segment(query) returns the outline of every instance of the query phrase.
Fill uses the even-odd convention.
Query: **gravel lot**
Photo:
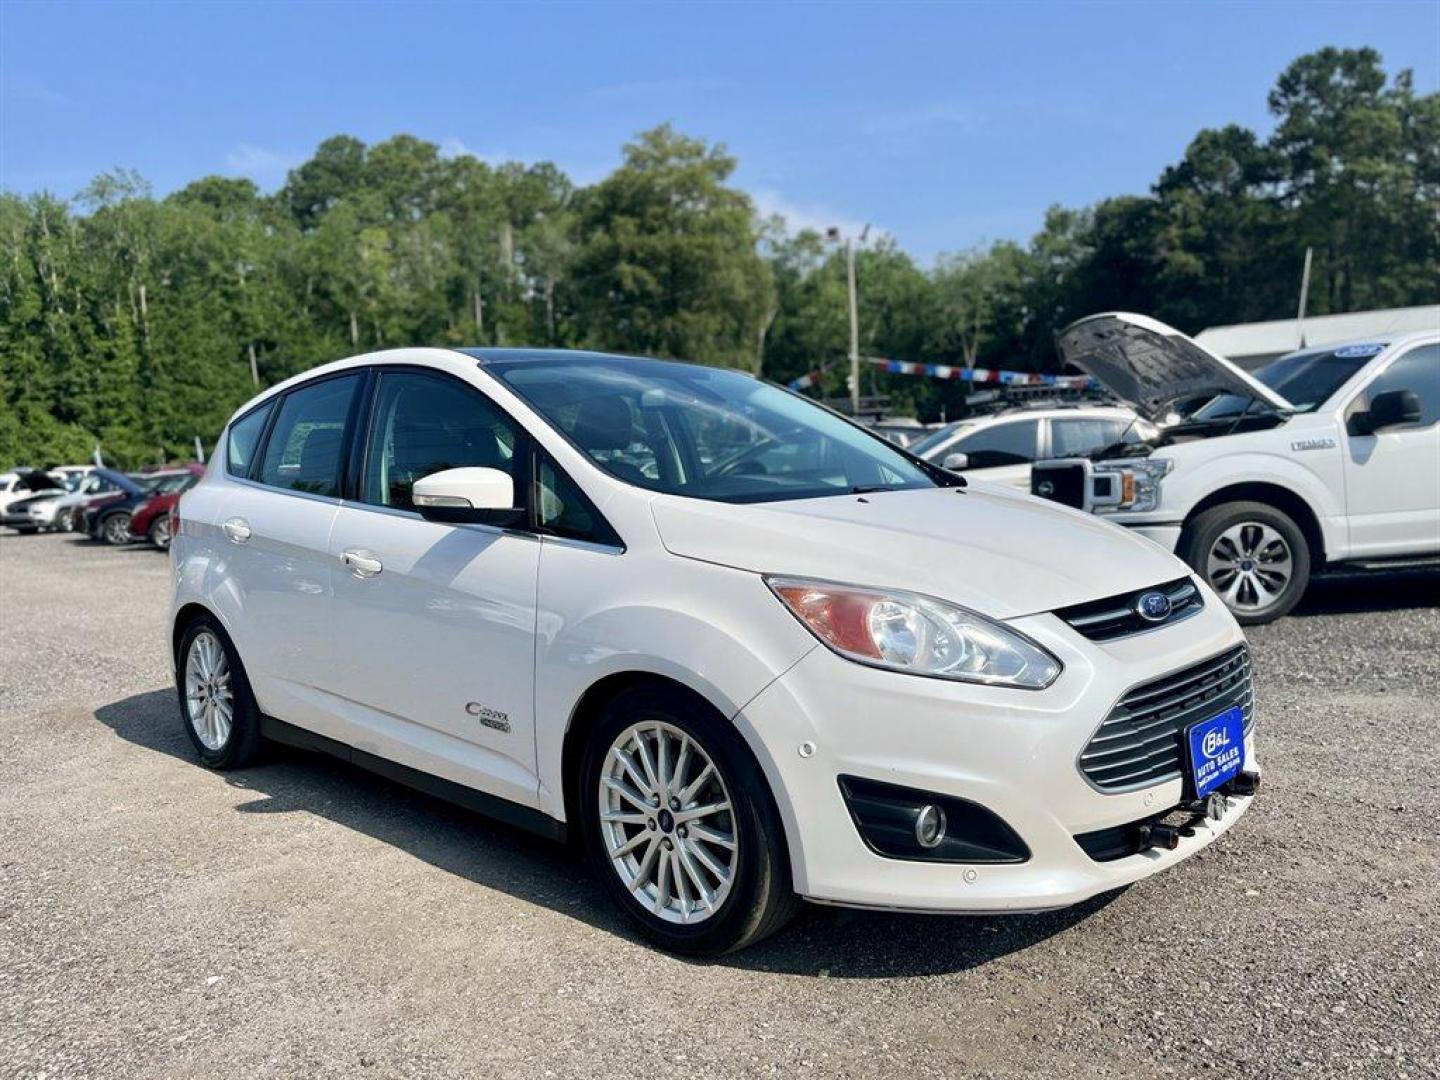
[[[168,560],[149,549],[110,550],[68,537],[4,535],[0,540],[0,1069],[1,1076],[841,1076],[1437,1076],[1440,1060],[1440,574],[1320,583],[1297,615],[1253,633],[1266,790],[1239,828],[1179,869],[1061,914],[982,919],[875,915],[816,908],[776,938],[722,962],[696,965],[651,951],[633,938],[570,854],[343,765],[295,753],[229,776],[200,769],[182,732],[164,655]]]

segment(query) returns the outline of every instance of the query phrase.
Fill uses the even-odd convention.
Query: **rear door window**
[[[327,497],[338,497],[344,432],[353,397],[361,381],[359,373],[324,380],[289,392],[282,401],[271,433],[266,443],[259,476],[260,482],[275,487]]]

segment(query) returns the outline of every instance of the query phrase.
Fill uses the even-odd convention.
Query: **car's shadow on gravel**
[[[230,785],[255,795],[235,808],[241,813],[260,814],[312,813],[397,847],[439,869],[564,914],[631,941],[639,939],[591,877],[582,859],[571,848],[535,837],[326,756],[276,747],[264,764],[222,774]],[[817,977],[858,978],[932,975],[972,968],[1037,943],[1084,920],[1115,898],[1113,893],[1061,911],[1037,915],[981,917],[929,916],[864,912],[810,905],[793,924],[748,950],[713,961],[737,968]],[[96,709],[95,718],[134,745],[174,757],[187,768],[202,768],[182,727],[173,690],[141,693]]]
[[[1411,571],[1334,573],[1315,577],[1300,603],[1291,614],[1297,616],[1327,615],[1391,611],[1440,606],[1440,569],[1416,569]]]

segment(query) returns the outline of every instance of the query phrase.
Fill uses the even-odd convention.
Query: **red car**
[[[178,503],[182,494],[197,482],[204,472],[204,466],[195,465],[186,467],[191,476],[181,481],[161,484],[158,490],[133,508],[129,521],[129,532],[132,539],[146,539],[159,550],[167,551],[170,543],[172,522],[171,511]]]

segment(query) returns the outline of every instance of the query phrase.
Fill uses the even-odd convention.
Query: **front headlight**
[[[892,670],[961,681],[1041,690],[1052,683],[1061,671],[1060,662],[1034,642],[999,623],[942,600],[905,591],[870,589],[805,579],[770,577],[765,580],[774,593],[806,628],[833,651],[856,662]]]
[[[1113,476],[1118,489],[1116,493],[1118,500],[1103,503],[1096,499],[1094,508],[1097,513],[1107,513],[1121,510],[1141,512],[1154,510],[1159,505],[1162,478],[1174,468],[1174,460],[1170,458],[1147,458],[1123,462],[1099,464],[1094,469],[1096,476]]]

